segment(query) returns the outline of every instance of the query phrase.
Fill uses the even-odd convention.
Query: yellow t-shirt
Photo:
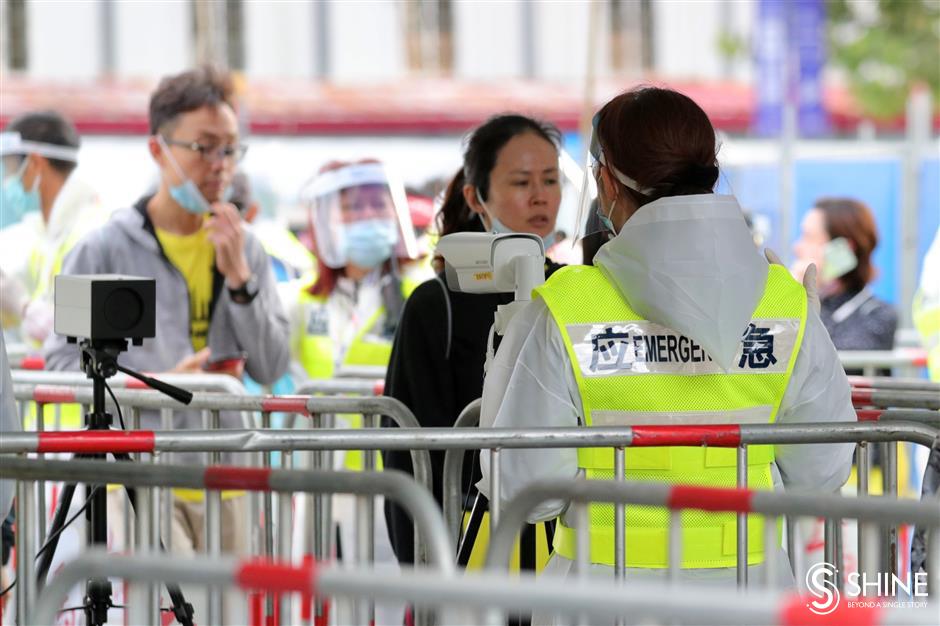
[[[188,286],[190,310],[190,328],[191,340],[194,350],[198,351],[206,346],[210,319],[210,306],[213,288],[214,247],[206,230],[202,229],[192,235],[177,235],[156,227],[155,232],[165,254],[170,261],[182,274]]]

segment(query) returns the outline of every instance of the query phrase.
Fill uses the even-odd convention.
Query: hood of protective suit
[[[742,336],[764,291],[769,266],[757,249],[736,199],[731,196],[706,194],[663,198],[644,206],[628,220],[618,235],[602,246],[593,262],[624,296],[632,308],[646,319],[673,329],[694,340],[704,348],[716,363],[726,371],[730,369]]]

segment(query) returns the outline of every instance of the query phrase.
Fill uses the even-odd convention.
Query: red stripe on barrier
[[[913,359],[913,365],[919,367],[927,367],[928,363],[927,355],[923,354]]]
[[[22,359],[19,364],[19,368],[25,370],[43,370],[45,363],[43,357],[39,356],[27,356]]]
[[[299,566],[265,560],[258,560],[241,564],[235,574],[235,580],[239,587],[246,590],[261,590],[279,592],[295,592],[312,593],[315,589],[316,564],[312,561],[306,562]]]
[[[880,417],[885,411],[881,409],[858,409],[856,412],[858,422],[873,421],[878,421]]]
[[[873,402],[873,389],[868,389],[852,388],[851,393],[851,398],[854,406],[870,406]]]
[[[235,489],[257,491],[270,491],[269,479],[271,472],[271,468],[254,468],[223,466],[215,466],[206,469],[204,475],[205,487],[209,489]]]
[[[292,413],[309,414],[307,410],[306,405],[308,398],[307,396],[269,396],[262,399],[262,411],[271,412],[278,411]]]
[[[153,452],[155,447],[155,436],[153,431],[110,431],[91,431],[69,432],[65,431],[43,432],[38,433],[37,453],[128,453]]]
[[[126,380],[125,387],[127,389],[142,389],[146,390],[151,388],[142,381],[134,378],[129,378]]]
[[[882,611],[880,607],[859,601],[855,605],[850,606],[843,602],[834,608],[828,607],[816,609],[820,611],[831,611],[824,615],[814,612],[814,606],[810,597],[796,596],[785,601],[779,612],[779,625],[784,626],[876,626],[881,623]]]
[[[378,396],[382,396],[384,393],[384,380],[379,380],[374,383],[373,389],[373,395]]]
[[[75,402],[75,394],[74,390],[64,387],[60,387],[45,385],[37,385],[34,389],[33,396],[33,400],[37,402],[48,403],[68,403]]]
[[[736,425],[704,426],[649,425],[632,427],[633,438],[630,447],[659,446],[699,446],[738,447],[741,442],[740,427]]]
[[[751,512],[751,501],[754,491],[747,489],[702,487],[683,485],[679,485],[671,487],[667,505],[671,509],[692,508],[710,511],[720,511]]]

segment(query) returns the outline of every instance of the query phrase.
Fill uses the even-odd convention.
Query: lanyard
[[[836,309],[831,316],[834,323],[839,324],[848,318],[873,297],[873,293],[865,286],[859,293]]]

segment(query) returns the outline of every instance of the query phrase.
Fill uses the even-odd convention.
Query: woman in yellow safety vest
[[[303,189],[301,196],[308,209],[317,270],[293,284],[285,298],[291,321],[291,343],[294,360],[309,379],[332,379],[343,367],[356,366],[387,367],[392,341],[405,300],[416,285],[430,274],[417,259],[417,247],[403,185],[383,163],[373,160],[355,162],[330,162]],[[334,519],[339,523],[343,559],[350,559],[355,550],[350,500],[338,497],[334,502]],[[375,533],[375,565],[392,575],[398,569],[381,515],[377,515]],[[402,623],[403,608],[378,605],[378,623]],[[343,468],[350,470],[362,469],[362,454],[358,450],[343,454]],[[336,417],[353,429],[361,426],[361,416],[342,415]]]
[[[309,379],[331,379],[341,368],[349,366],[386,367],[391,351],[392,341],[405,299],[428,272],[415,260],[417,253],[414,232],[403,187],[382,163],[372,160],[353,162],[330,162],[305,188],[301,195],[308,208],[317,269],[292,285],[293,300],[290,304],[292,354]],[[347,466],[359,464],[358,455],[347,455]]]
[[[667,89],[648,87],[625,92],[607,103],[595,117],[591,174],[597,190],[597,216],[613,237],[598,250],[592,266],[569,266],[553,274],[511,323],[485,380],[480,426],[513,428],[854,421],[849,384],[808,293],[781,265],[770,265],[755,247],[736,199],[712,193],[718,178],[716,134],[705,112],[688,97]],[[844,483],[851,467],[853,445],[750,446],[747,477],[751,488],[797,487],[832,492]],[[729,487],[736,485],[735,449],[668,447],[626,450],[626,479]],[[611,479],[615,471],[610,449],[503,450],[501,456],[501,502],[504,507],[533,481],[584,477]],[[682,513],[682,579],[735,582],[736,547],[735,515],[691,511]],[[626,510],[626,578],[664,578],[670,521],[666,509],[629,506]],[[567,574],[576,554],[573,519],[566,515],[568,502],[551,500],[529,514],[530,522],[558,517],[553,558],[545,573]],[[590,506],[589,527],[591,573],[612,577],[615,560],[613,506]],[[762,518],[750,515],[748,562],[753,570],[763,563]],[[483,454],[481,491],[489,492],[490,465]],[[780,565],[777,580],[792,580],[788,566]]]

